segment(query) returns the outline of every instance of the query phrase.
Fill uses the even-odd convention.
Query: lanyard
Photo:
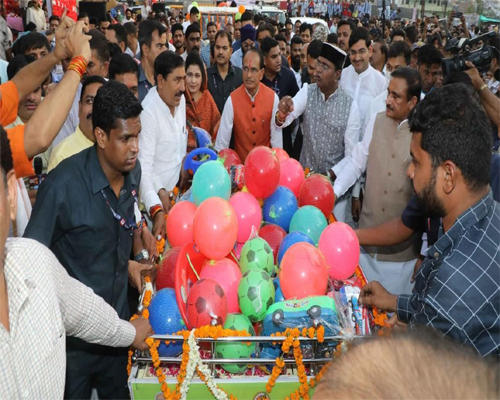
[[[143,218],[142,214],[141,216],[141,221],[140,225],[138,225],[131,219],[132,223],[127,223],[125,219],[113,209],[109,202],[109,201],[103,190],[101,188],[101,192],[107,204],[113,215],[113,216],[120,224],[125,230],[136,229],[140,226],[142,226]],[[138,207],[139,205],[138,199],[137,197],[136,190],[132,188],[132,194],[136,203]]]

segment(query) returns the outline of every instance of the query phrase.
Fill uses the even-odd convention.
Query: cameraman
[[[500,92],[499,89],[498,84],[494,84],[499,81],[500,65],[500,52],[498,48],[498,44],[500,37],[497,36],[494,40],[490,41],[490,47],[492,51],[492,56],[493,54],[492,60],[490,64],[489,72],[493,75],[493,79],[490,80],[488,84],[488,88],[492,91],[495,96],[500,96]]]

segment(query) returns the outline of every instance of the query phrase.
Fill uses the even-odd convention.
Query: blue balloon
[[[306,242],[315,245],[313,240],[306,234],[301,232],[295,231],[288,234],[283,240],[279,248],[277,258],[277,262],[279,266],[286,251],[293,245],[300,242]]]
[[[281,290],[281,288],[279,282],[279,278],[275,278],[273,281],[273,282],[275,289],[275,303],[283,301],[285,301],[285,299]]]
[[[174,289],[170,288],[166,288],[157,292],[156,294],[152,299],[149,308],[149,319],[151,326],[156,334],[174,334],[180,330],[186,329],[186,328],[178,307]],[[162,341],[158,349],[159,355],[163,357],[174,357],[178,355],[182,352],[182,347],[183,341],[181,340],[174,343],[170,342],[169,346]]]
[[[293,193],[289,188],[279,185],[275,192],[269,197],[264,200],[263,209],[263,218],[265,222],[276,224],[288,232],[289,228],[290,222],[294,214],[298,209],[297,199]]]

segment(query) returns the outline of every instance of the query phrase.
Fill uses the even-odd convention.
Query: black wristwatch
[[[142,249],[134,258],[134,260],[138,262],[144,260],[149,260],[149,253],[146,249]]]

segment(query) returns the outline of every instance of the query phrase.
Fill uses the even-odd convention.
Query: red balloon
[[[237,192],[229,198],[229,203],[234,207],[238,221],[238,232],[237,241],[240,243],[245,243],[252,234],[253,230],[257,231],[259,229],[262,222],[262,211],[259,203],[255,197],[252,194],[243,192]]]
[[[278,159],[280,162],[280,163],[285,160],[290,158],[287,152],[281,148],[272,148],[278,158]]]
[[[274,263],[276,264],[279,247],[283,239],[287,234],[285,230],[279,226],[274,224],[268,224],[260,228],[258,235],[268,243],[273,251]]]
[[[282,186],[288,187],[294,194],[298,198],[300,187],[305,178],[303,169],[301,164],[297,160],[290,158],[281,161],[280,167],[280,176],[279,185]]]
[[[175,288],[175,267],[179,254],[181,250],[181,247],[175,247],[168,250],[165,255],[161,266],[157,269],[156,282],[156,290],[158,291],[164,288]]]
[[[325,258],[315,246],[304,242],[300,242],[291,246],[286,252],[281,261],[279,277],[281,289],[285,299],[300,299],[311,296],[320,296],[326,293],[328,282],[328,265]]]
[[[298,199],[299,207],[310,205],[314,206],[321,210],[324,215],[328,219],[333,210],[335,198],[331,181],[325,176],[318,174],[314,174],[305,179],[301,185]]]
[[[186,311],[190,329],[208,325],[224,325],[228,313],[227,304],[227,300],[223,288],[216,282],[212,279],[206,278],[195,282],[191,288],[187,297],[187,306]]]
[[[245,161],[245,184],[249,192],[259,199],[263,199],[269,197],[276,189],[278,187],[280,175],[280,165],[277,155],[269,148],[264,146],[260,146],[253,149],[248,155]]]
[[[329,275],[332,279],[339,280],[343,280],[348,278],[353,275],[359,262],[360,252],[360,248],[359,241],[355,232],[350,226],[342,222],[336,222],[331,224],[322,232],[318,246],[320,250],[325,257],[329,266]]]
[[[233,150],[228,148],[219,151],[218,155],[220,159],[221,157],[224,161],[224,166],[226,169],[229,174],[230,172],[230,168],[231,166],[241,164],[241,160],[237,153]]]
[[[203,255],[210,259],[222,259],[230,252],[236,242],[238,230],[238,224],[236,214],[232,206],[225,200],[217,197],[213,197],[207,199],[201,203],[196,212],[194,220],[194,240],[198,248]]]
[[[166,222],[166,230],[168,241],[172,247],[181,247],[188,243],[193,243],[193,223],[195,214],[197,208],[195,204],[189,201],[181,201],[173,206],[168,215]]]

